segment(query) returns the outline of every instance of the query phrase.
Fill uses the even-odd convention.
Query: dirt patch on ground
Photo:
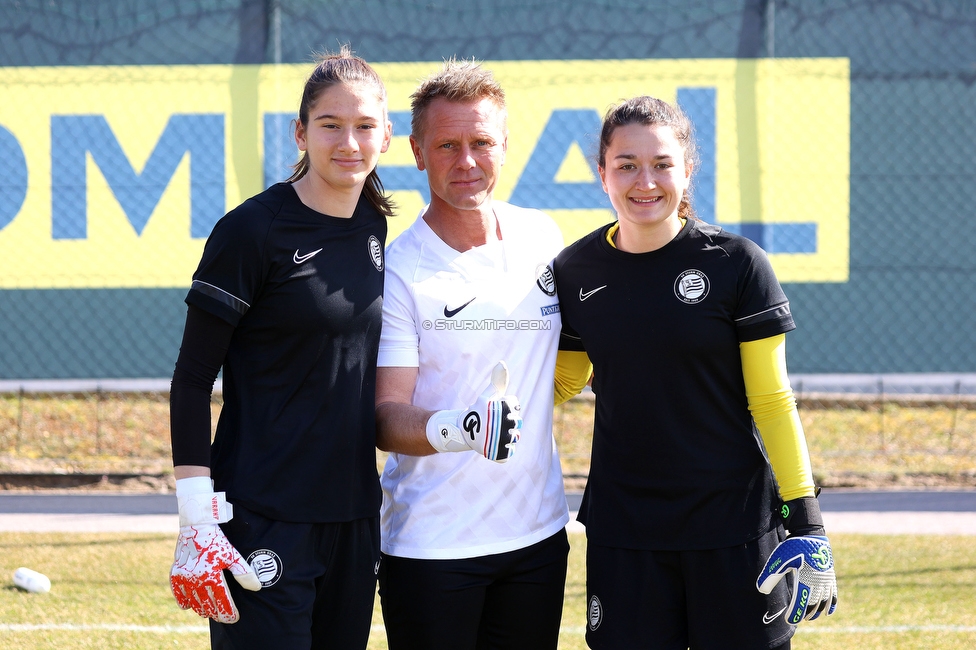
[[[875,474],[842,473],[818,478],[817,484],[822,487],[876,489],[895,488],[976,488],[976,472],[967,472],[953,473],[897,473]]]
[[[172,474],[84,474],[80,473],[60,474],[26,473],[0,474],[0,491],[11,492],[36,492],[57,491],[146,493],[171,493],[176,492]]]
[[[971,472],[945,473],[891,473],[877,474],[841,473],[816,477],[816,484],[824,488],[885,489],[976,489],[976,471]],[[578,475],[563,476],[566,491],[582,491],[585,487],[587,477]]]

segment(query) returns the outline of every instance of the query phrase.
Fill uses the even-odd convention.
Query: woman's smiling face
[[[691,168],[685,161],[685,152],[670,126],[632,123],[615,128],[604,158],[606,165],[599,168],[602,185],[616,211],[621,228],[651,229],[672,219],[677,220],[679,203],[689,187]]]

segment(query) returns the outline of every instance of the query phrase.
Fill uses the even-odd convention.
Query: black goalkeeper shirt
[[[753,539],[773,528],[772,512],[778,500],[774,479],[748,408],[738,343],[773,336],[794,329],[789,305],[764,252],[753,242],[699,221],[689,220],[672,242],[655,251],[635,255],[615,249],[607,240],[608,224],[562,251],[553,264],[564,328],[561,348],[585,350],[594,364],[595,420],[590,473],[579,515],[591,543],[614,547],[654,550],[685,550],[730,547]]]
[[[280,182],[231,211],[217,223],[209,238],[185,302],[213,314],[235,327],[223,366],[223,404],[211,453],[211,467],[216,489],[226,491],[228,500],[273,519],[298,522],[339,522],[377,515],[381,496],[376,468],[374,403],[377,348],[382,320],[383,266],[387,221],[363,198],[349,220],[317,213],[303,204],[290,184]]]

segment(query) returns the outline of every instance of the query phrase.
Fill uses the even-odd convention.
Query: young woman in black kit
[[[292,177],[245,201],[218,222],[208,240],[186,300],[188,309],[183,341],[173,377],[171,400],[172,441],[181,528],[170,582],[179,605],[211,619],[212,648],[365,648],[369,633],[379,559],[378,513],[381,497],[376,468],[374,403],[376,359],[382,315],[386,219],[393,212],[375,170],[379,155],[387,149],[392,135],[383,82],[368,64],[345,49],[322,58],[306,83],[296,126],[296,142],[304,154]],[[224,403],[211,447],[210,394],[222,366]],[[237,580],[224,580],[225,568]]]

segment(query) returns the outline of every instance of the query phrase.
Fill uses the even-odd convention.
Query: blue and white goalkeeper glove
[[[816,619],[825,611],[828,616],[834,612],[838,598],[833,556],[829,541],[825,535],[819,505],[815,497],[807,497],[783,503],[782,515],[790,535],[774,549],[756,583],[760,593],[769,594],[780,581],[789,574],[793,579],[786,582],[790,590],[787,607],[774,614],[767,613],[764,617],[764,622],[769,623],[781,615],[790,625],[796,625],[802,621]]]
[[[475,404],[466,409],[437,411],[426,422],[426,436],[432,447],[439,452],[453,452],[474,450],[490,460],[503,463],[513,456],[520,436],[519,430],[522,425],[519,400],[515,395],[505,395],[509,381],[508,366],[501,360],[492,371],[490,385],[480,396]]]

